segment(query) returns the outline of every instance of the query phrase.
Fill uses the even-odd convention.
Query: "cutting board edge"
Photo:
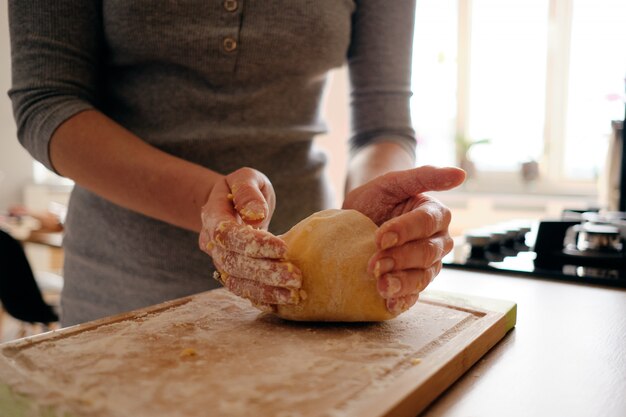
[[[52,339],[69,337],[77,333],[87,331],[135,317],[140,314],[144,315],[162,311],[185,304],[202,295],[209,292],[226,292],[227,290],[221,288],[183,297],[158,304],[130,311],[84,323],[31,336],[21,339],[8,341],[0,344],[0,351],[6,348],[21,348],[44,341],[48,341]],[[498,311],[506,314],[508,331],[516,325],[517,307],[516,303],[510,301],[452,292],[427,289],[421,293],[421,300],[425,299],[442,303],[450,303],[456,306],[489,311]]]
[[[450,304],[461,307],[468,307],[475,310],[497,312],[503,313],[506,319],[505,324],[505,328],[507,332],[516,326],[517,318],[517,303],[513,301],[486,297],[467,294],[437,290],[427,290],[421,293],[420,299],[433,300],[443,303]]]
[[[500,300],[439,291],[429,291],[425,299],[450,303],[455,307],[462,309],[475,308],[484,313],[483,320],[480,324],[466,330],[480,333],[478,337],[466,340],[460,351],[449,346],[435,353],[435,357],[444,357],[447,361],[445,366],[440,368],[432,368],[427,370],[417,367],[413,370],[408,371],[387,388],[387,394],[382,402],[377,398],[360,407],[353,415],[361,417],[414,417],[423,411],[460,378],[482,357],[488,352],[513,329],[515,323],[516,303]],[[467,355],[463,360],[454,360],[463,355]],[[495,307],[495,310],[486,310],[485,307]],[[439,362],[434,357],[431,362]],[[422,395],[426,390],[429,395]]]
[[[433,403],[447,390],[451,387],[486,354],[506,336],[511,329],[506,329],[507,320],[504,314],[499,321],[492,326],[486,329],[482,335],[467,345],[464,350],[450,357],[450,361],[442,368],[441,368],[423,383],[410,395],[405,397],[392,408],[386,412],[375,417],[413,417],[422,412]],[[441,375],[450,374],[450,382],[443,382]],[[453,359],[464,354],[465,358],[457,362]],[[420,394],[427,390],[432,393],[428,396]],[[411,395],[416,396],[417,400],[413,399]],[[423,397],[430,400],[422,400]],[[470,351],[470,356],[466,353]]]
[[[5,350],[24,348],[42,342],[46,342],[55,339],[61,339],[73,336],[75,334],[93,330],[103,326],[117,323],[144,315],[152,314],[163,311],[183,305],[206,292],[196,294],[133,310],[83,323],[54,330],[19,339],[7,341],[0,344],[0,353]],[[212,290],[215,291],[227,291],[223,289]]]

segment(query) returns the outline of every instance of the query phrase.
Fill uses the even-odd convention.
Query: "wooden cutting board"
[[[415,416],[466,371],[515,325],[517,306],[513,303],[438,292],[425,292],[412,310],[391,321],[374,324],[320,324],[287,322],[261,313],[242,300],[223,290],[216,290],[137,311],[0,345],[0,415],[15,417],[192,417],[217,416],[310,417],[353,417]]]

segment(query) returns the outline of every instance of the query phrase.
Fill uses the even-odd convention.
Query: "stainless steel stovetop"
[[[469,231],[461,238],[457,239],[454,250],[444,258],[444,266],[456,268],[528,276],[540,279],[553,279],[626,288],[626,213],[589,211],[581,212],[566,210],[560,219],[544,220],[538,222],[514,221]]]

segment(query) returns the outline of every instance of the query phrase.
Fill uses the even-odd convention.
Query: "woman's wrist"
[[[380,141],[361,148],[350,160],[348,166],[348,171],[345,188],[346,194],[352,190],[364,184],[381,175],[394,171],[409,169],[414,167],[414,156],[409,153],[406,148],[395,142],[391,141]]]
[[[85,111],[72,117],[58,127],[51,140],[50,147],[51,161],[59,173],[72,179],[81,186],[118,205],[156,219],[190,230],[199,232],[201,228],[201,208],[207,200],[213,186],[223,175],[216,172],[162,151],[150,145],[100,112],[94,111]]]

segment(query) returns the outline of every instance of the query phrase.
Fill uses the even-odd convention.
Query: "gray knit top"
[[[326,158],[311,148],[314,136],[326,130],[318,108],[329,69],[348,64],[352,87],[352,151],[379,140],[397,141],[413,153],[415,142],[409,114],[410,72],[414,0],[57,0],[9,0],[13,84],[10,92],[20,141],[35,158],[52,170],[48,150],[49,139],[60,123],[84,109],[98,109],[157,148],[225,174],[247,165],[267,174],[277,193],[277,206],[270,230],[280,234],[310,213],[329,207],[328,188],[322,173]],[[197,248],[197,235],[113,204],[77,185],[72,192],[66,224],[62,324],[73,324],[214,288],[211,259]]]

